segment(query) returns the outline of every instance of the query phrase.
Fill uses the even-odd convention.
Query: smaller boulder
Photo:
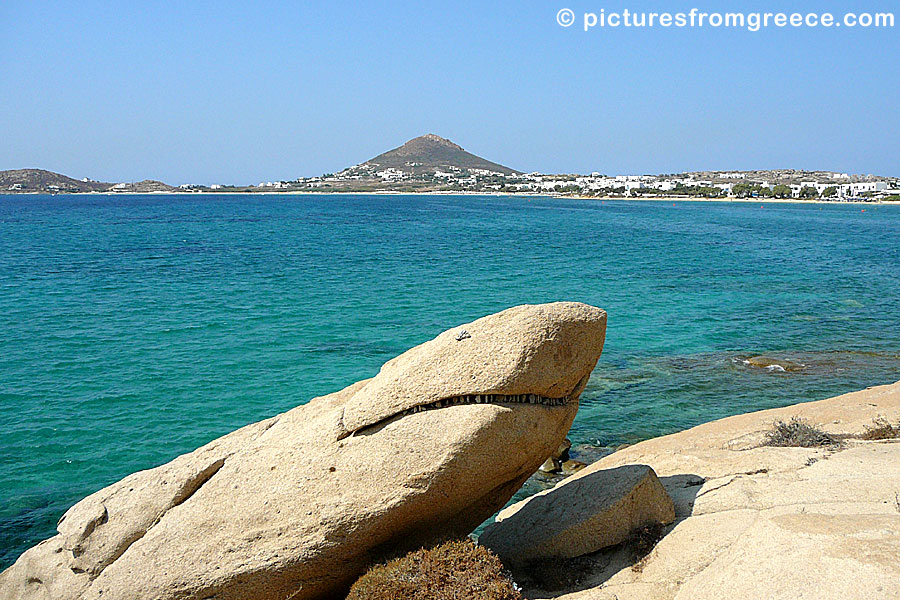
[[[668,524],[675,520],[674,504],[651,467],[644,465],[627,465],[607,470],[588,470],[565,480],[555,487],[511,506],[500,512],[495,523],[488,526],[480,537],[479,542],[495,552],[507,566],[516,567],[547,558],[574,558],[625,542],[632,530],[655,523]]]
[[[574,475],[574,474],[579,472],[587,466],[587,464],[583,462],[576,460],[569,459],[571,460],[567,460],[561,464],[561,471],[563,475],[568,476]]]
[[[565,461],[569,459],[569,453],[572,446],[572,443],[567,437],[559,446],[556,451],[552,456],[558,460]]]
[[[558,473],[563,470],[563,464],[569,461],[569,449],[572,448],[572,442],[567,438],[565,438],[553,454],[541,465],[540,470],[543,473]]]
[[[556,451],[543,463],[539,469],[541,472],[549,474],[556,474],[564,470],[564,464],[568,462],[578,462],[569,460],[569,452],[573,443],[567,438],[558,446]],[[569,474],[575,471],[571,471]]]
[[[554,474],[560,472],[561,466],[558,460],[550,456],[538,469],[543,473],[550,474]]]

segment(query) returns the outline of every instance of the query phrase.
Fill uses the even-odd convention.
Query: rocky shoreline
[[[900,382],[815,402],[731,417],[627,447],[588,465],[570,460],[565,436],[578,408],[578,400],[603,349],[607,313],[577,302],[515,307],[450,330],[386,363],[376,377],[234,432],[160,467],[136,473],[78,502],[60,519],[57,535],[27,551],[0,576],[0,599],[270,600],[340,598],[369,566],[445,540],[463,538],[505,504],[537,469],[571,474],[552,488],[502,510],[478,541],[502,559],[527,598],[580,600],[835,599],[900,598],[900,427]],[[793,367],[765,356],[747,359],[755,368]],[[815,433],[798,439],[772,437],[779,427]],[[871,435],[876,424],[884,424],[886,435]]]
[[[569,571],[556,589],[527,588],[528,599],[558,598],[567,600],[766,599],[873,599],[900,598],[900,439],[865,440],[866,434],[878,422],[900,423],[900,382],[823,400],[730,417],[622,449],[602,459],[545,493],[566,505],[567,491],[616,469],[636,465],[651,466],[674,504],[675,518],[650,554],[636,562],[627,547],[613,546],[573,561],[560,561],[556,570]],[[774,423],[796,418],[815,424],[841,443],[810,447],[773,447],[765,444]],[[510,509],[521,511],[531,498]],[[639,504],[630,506],[631,512],[642,508]]]

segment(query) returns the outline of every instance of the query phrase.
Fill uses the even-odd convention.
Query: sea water
[[[517,304],[575,299],[605,308],[609,314],[607,342],[570,434],[578,455],[589,460],[619,446],[737,413],[818,399],[900,379],[900,206],[619,201],[508,197],[352,195],[330,196],[246,195],[48,196],[0,195],[0,568],[10,565],[23,550],[54,533],[57,520],[72,503],[134,471],[157,466],[216,437],[375,374],[383,362],[446,329]],[[799,372],[754,368],[743,360],[762,353],[805,365]]]

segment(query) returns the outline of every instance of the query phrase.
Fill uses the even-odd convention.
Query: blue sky
[[[757,32],[717,29],[565,29],[556,24],[556,12],[565,6],[579,13],[628,9],[645,11],[736,10],[735,3],[687,0],[683,3],[642,1],[376,2],[56,2],[7,0],[0,7],[0,169],[41,167],[75,176],[120,181],[154,178],[173,183],[252,183],[337,171],[429,131],[447,137],[473,152],[518,169],[557,172],[653,173],[708,169],[809,168],[900,176],[900,31],[893,29],[773,29]],[[743,11],[900,12],[895,0],[800,1],[740,2]]]

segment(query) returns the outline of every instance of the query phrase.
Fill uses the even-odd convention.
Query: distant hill
[[[40,169],[20,169],[0,171],[0,193],[73,193],[96,192],[127,192],[142,193],[175,191],[175,188],[159,181],[147,180],[135,183],[121,183],[117,184],[90,180],[77,180],[64,175]]]
[[[428,171],[453,167],[460,169],[479,169],[507,174],[514,174],[518,171],[471,154],[458,145],[446,139],[433,134],[428,134],[411,140],[399,147],[375,157],[358,166],[373,168],[380,170],[391,168],[418,174]]]
[[[40,169],[20,169],[14,170],[0,171],[0,192],[39,192],[43,193],[62,192],[79,192],[104,191],[113,184],[93,181],[81,181],[56,173]]]
[[[176,191],[175,187],[156,180],[144,180],[139,182],[123,183],[119,183],[111,186],[108,191],[117,192],[144,193],[161,192],[167,192]]]

